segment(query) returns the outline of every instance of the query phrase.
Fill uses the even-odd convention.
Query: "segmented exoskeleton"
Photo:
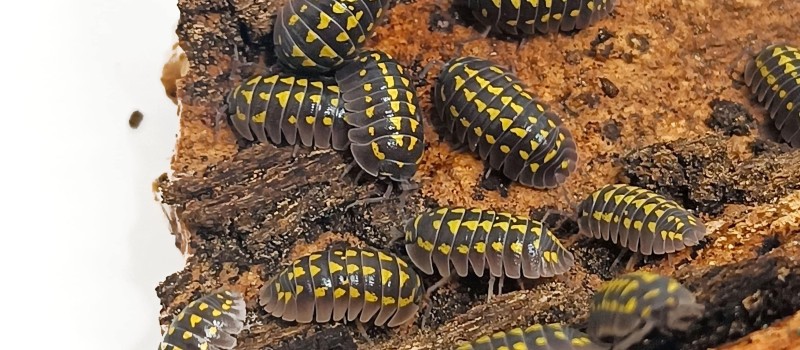
[[[450,264],[454,267],[457,275],[463,277],[468,275],[470,265],[474,273],[480,277],[488,265],[490,277],[488,298],[491,298],[495,278],[500,278],[499,287],[502,294],[503,278],[519,279],[523,277],[533,279],[556,276],[564,273],[574,265],[574,257],[542,223],[522,216],[482,209],[458,207],[454,208],[437,208],[424,211],[413,219],[406,222],[403,231],[406,249],[411,260],[425,274],[433,274],[435,268],[442,277],[442,281],[429,289],[428,294],[451,277]]]
[[[323,0],[319,1],[299,0],[289,0],[277,13],[273,35],[277,58],[283,65],[298,73],[325,73],[335,70],[356,56],[368,37],[372,35],[375,27],[389,6],[389,0]]]
[[[345,122],[354,128],[347,133],[352,144],[351,150],[356,162],[366,173],[380,178],[385,177],[402,184],[407,185],[416,172],[424,150],[423,124],[415,88],[404,67],[386,53],[376,50],[368,50],[359,54],[355,59],[336,71],[335,78],[341,90],[343,105],[346,111]]]
[[[537,324],[524,328],[516,328],[503,332],[499,332],[481,337],[470,343],[460,345],[457,350],[581,350],[604,350],[609,348],[591,341],[586,334],[571,327],[555,323],[550,324]]]
[[[614,8],[616,0],[530,0],[526,1],[514,0],[464,0],[471,11],[478,21],[492,31],[510,35],[533,35],[537,33],[549,33],[559,31],[569,31],[583,29],[608,16]]]
[[[613,345],[614,350],[624,350],[639,342],[655,328],[667,334],[671,330],[686,331],[694,321],[702,317],[705,307],[697,303],[694,295],[677,281],[671,278],[648,272],[641,271],[623,275],[603,284],[594,296],[591,304],[587,332],[592,339]]]
[[[675,202],[649,190],[629,185],[617,184],[604,186],[594,192],[581,202],[577,209],[579,230],[584,235],[613,242],[632,251],[644,255],[672,253],[697,244],[706,235],[706,228],[699,219]]]
[[[560,119],[545,105],[525,91],[526,87],[516,76],[487,60],[473,57],[461,57],[450,60],[443,68],[434,86],[432,99],[436,110],[433,120],[440,130],[446,133],[459,146],[466,145],[493,169],[500,171],[507,177],[524,185],[542,189],[558,187],[575,170],[578,157],[576,146],[572,136]]]
[[[228,99],[229,112],[232,126],[243,138],[252,141],[256,139],[260,142],[270,141],[278,146],[284,141],[291,145],[298,145],[298,141],[308,147],[332,148],[336,150],[345,150],[351,145],[346,133],[352,128],[343,121],[344,111],[340,98],[339,86],[324,81],[301,78],[285,73],[277,73],[268,76],[256,75],[244,81],[232,91]]]
[[[745,82],[760,103],[764,105],[776,127],[780,132],[781,137],[793,147],[800,147],[800,51],[794,46],[774,44],[766,47],[748,62],[744,72]]]
[[[288,321],[296,321],[300,323],[339,321],[343,320],[365,322],[374,319],[374,324],[378,326],[386,325],[395,327],[410,321],[416,316],[423,293],[421,280],[414,270],[404,261],[393,255],[370,248],[361,249],[351,248],[333,248],[314,253],[296,260],[288,267],[265,283],[260,292],[260,303],[270,314]]]
[[[206,350],[233,349],[237,343],[235,336],[243,329],[246,312],[245,303],[241,294],[226,290],[218,290],[218,291],[205,295],[189,303],[172,321],[159,345],[159,350]]]

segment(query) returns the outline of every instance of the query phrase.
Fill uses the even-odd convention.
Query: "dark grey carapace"
[[[189,303],[173,320],[159,346],[159,350],[203,350],[233,349],[237,343],[235,336],[243,330],[246,313],[246,307],[242,295],[236,292],[225,290],[218,291],[205,295]]]
[[[578,157],[576,145],[571,134],[556,115],[545,105],[525,91],[525,85],[513,74],[484,59],[472,57],[453,58],[443,68],[432,90],[435,112],[432,121],[458,145],[466,145],[493,169],[500,171],[507,177],[524,185],[541,189],[558,187],[576,169]]]
[[[468,274],[470,265],[477,276],[482,276],[487,265],[490,273],[490,298],[495,278],[501,278],[500,287],[504,278],[518,279],[522,277],[533,279],[549,277],[563,274],[574,265],[574,257],[542,223],[525,217],[499,212],[474,208],[448,208],[444,207],[428,210],[407,221],[404,228],[405,246],[411,261],[424,273],[433,274],[435,268],[444,279],[451,276],[450,264],[454,267],[458,276],[464,277]]]
[[[649,190],[629,185],[618,184],[604,186],[592,193],[577,207],[579,231],[586,236],[611,241],[634,252],[644,255],[673,253],[689,246],[697,245],[706,233],[706,228],[700,220],[675,202]]]
[[[386,53],[375,50],[368,50],[361,53],[352,61],[346,64],[334,74],[341,90],[343,105],[346,111],[345,122],[354,128],[347,133],[352,144],[351,150],[356,162],[368,174],[381,178],[387,178],[406,185],[416,172],[424,150],[424,135],[422,117],[414,85],[403,66]]]
[[[780,134],[782,138],[792,146],[796,148],[800,147],[800,51],[794,46],[776,44],[767,46],[749,61],[745,69],[745,82],[760,103],[764,105]]]
[[[293,71],[300,73],[319,74],[335,70],[354,58],[374,31],[375,27],[382,18],[389,5],[389,0],[357,0],[351,1],[329,0],[312,1],[306,0],[289,0],[277,13],[273,35],[275,50],[279,62]]]
[[[463,0],[479,22],[488,27],[495,32],[516,36],[527,35],[533,35],[537,33],[550,33],[558,31],[569,31],[583,29],[607,17],[614,9],[616,0]]]
[[[393,255],[369,248],[362,249],[348,248],[333,248],[314,253],[296,260],[287,268],[265,283],[260,293],[260,303],[268,313],[288,321],[295,321],[301,323],[339,321],[341,320],[367,322],[374,319],[374,325],[395,327],[413,320],[416,315],[424,292],[420,278],[406,262]]]
[[[591,341],[586,334],[571,327],[560,324],[555,323],[551,324],[537,324],[524,328],[516,328],[503,332],[499,332],[481,337],[470,343],[460,345],[456,350],[605,350],[609,347]]]
[[[338,69],[331,81],[307,78],[286,73],[277,73],[267,76],[256,75],[240,83],[228,96],[228,111],[233,129],[243,138],[252,141],[305,146],[350,151],[359,167],[366,173],[380,179],[388,179],[400,184],[403,189],[413,188],[412,179],[416,173],[424,151],[424,128],[414,85],[402,66],[389,55],[377,50],[368,50],[361,53]],[[391,193],[391,185],[385,195]]]
[[[256,75],[242,82],[229,94],[228,107],[232,126],[241,137],[250,141],[269,142],[279,145],[285,142],[290,145],[301,143],[307,147],[332,148],[336,150],[345,150],[351,145],[346,134],[351,127],[343,121],[344,111],[340,98],[339,87],[323,81],[297,77],[283,72],[267,76]]]
[[[630,348],[645,338],[652,330],[657,329],[667,334],[671,331],[686,331],[698,319],[702,317],[705,307],[697,303],[694,295],[677,281],[669,277],[647,272],[641,271],[624,275],[603,284],[594,296],[590,310],[587,332],[592,339],[614,345],[614,349],[624,350]]]

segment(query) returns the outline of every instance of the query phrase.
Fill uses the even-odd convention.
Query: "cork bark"
[[[703,244],[670,257],[645,260],[636,267],[677,277],[708,307],[705,316],[689,332],[671,337],[654,335],[642,348],[653,349],[767,349],[792,348],[794,319],[781,320],[800,311],[800,253],[800,152],[779,144],[763,111],[727,72],[743,47],[800,37],[793,14],[800,13],[800,2],[736,0],[718,1],[622,2],[613,17],[572,35],[556,34],[530,38],[518,52],[514,41],[491,37],[467,43],[461,54],[490,58],[515,69],[533,93],[549,103],[574,133],[580,154],[579,169],[559,190],[537,191],[493,177],[482,179],[483,164],[472,154],[454,150],[430,128],[429,80],[439,72],[435,66],[418,90],[426,117],[426,150],[417,179],[422,187],[403,200],[396,196],[382,204],[347,206],[356,200],[382,194],[387,184],[367,178],[356,180],[355,172],[342,176],[351,157],[331,150],[301,150],[294,157],[292,147],[238,143],[224,119],[223,98],[229,89],[259,66],[270,63],[270,16],[280,2],[179,0],[181,16],[177,31],[187,67],[174,82],[181,127],[170,174],[157,182],[158,191],[172,218],[176,245],[187,257],[186,268],[167,277],[156,289],[163,306],[160,322],[163,326],[195,296],[222,285],[245,293],[250,329],[239,335],[239,349],[426,349],[443,348],[499,330],[542,321],[584,325],[590,297],[602,282],[621,272],[609,269],[620,248],[577,235],[575,221],[568,218],[555,232],[576,255],[576,267],[562,278],[527,282],[522,286],[507,282],[503,294],[486,304],[487,278],[465,277],[433,293],[433,313],[423,329],[418,322],[396,329],[368,327],[371,348],[353,324],[297,324],[273,319],[257,306],[257,293],[264,280],[298,256],[336,244],[368,245],[406,256],[400,242],[388,247],[391,229],[426,207],[441,205],[477,206],[537,216],[546,208],[570,209],[593,190],[606,183],[629,182],[668,195],[698,213],[707,223],[709,234]],[[477,33],[463,13],[451,11],[447,1],[422,0],[396,4],[367,46],[384,50],[409,67],[419,67],[432,60],[446,61],[455,54],[455,44]],[[424,284],[435,283],[439,276],[426,276]],[[782,338],[762,335],[769,331],[787,335]]]

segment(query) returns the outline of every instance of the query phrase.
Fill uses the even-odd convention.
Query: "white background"
[[[4,349],[155,349],[160,338],[158,320],[160,307],[154,288],[165,276],[180,269],[183,265],[161,210],[153,199],[149,184],[168,167],[175,142],[178,123],[176,108],[164,93],[159,77],[175,38],[178,11],[175,0],[46,0],[37,2],[7,1],[0,12],[0,35],[4,49],[0,52],[2,119],[0,130],[0,181],[2,198],[0,240],[2,327]],[[145,116],[138,130],[129,129],[128,116],[138,108]]]

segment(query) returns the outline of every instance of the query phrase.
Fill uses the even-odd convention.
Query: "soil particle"
[[[706,125],[713,129],[720,131],[725,135],[730,136],[734,135],[741,136],[749,135],[751,130],[754,126],[754,118],[742,105],[735,102],[725,100],[715,99],[710,103],[712,110],[710,117],[706,121]]]

